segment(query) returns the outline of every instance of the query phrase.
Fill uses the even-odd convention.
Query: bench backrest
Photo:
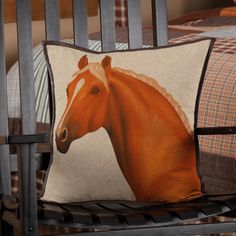
[[[34,134],[36,130],[35,91],[34,75],[31,15],[31,0],[16,0],[16,7],[17,29],[18,52],[20,87],[21,109],[21,134]],[[8,128],[6,71],[4,45],[4,30],[3,1],[0,1],[0,122],[0,135],[8,135]],[[114,5],[116,1],[106,0],[99,0],[102,49],[105,52],[114,50],[116,41],[115,28]],[[127,0],[128,32],[128,44],[130,49],[141,48],[143,44],[142,39],[142,27],[141,4],[141,0]],[[73,10],[72,9],[74,37],[74,44],[84,47],[88,47],[88,28],[87,5],[87,0],[72,0]],[[152,9],[153,31],[153,42],[154,46],[162,46],[167,44],[168,37],[167,34],[167,5],[166,0],[151,0]],[[24,157],[18,163],[19,169],[21,169],[20,178],[26,179],[26,191],[25,195],[35,191],[35,163],[34,159],[36,151],[36,144],[22,145],[20,152],[20,156]],[[59,0],[45,0],[45,31],[47,40],[60,40],[60,7]],[[11,195],[11,183],[10,172],[12,166],[17,166],[10,160],[9,145],[0,145],[0,194],[7,195]],[[31,180],[27,180],[27,176],[32,176]]]

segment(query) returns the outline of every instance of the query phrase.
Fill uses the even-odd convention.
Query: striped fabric
[[[46,61],[44,60],[44,56],[43,51],[41,46],[37,46],[34,50],[33,61],[34,59],[34,73],[35,83],[36,97],[36,101],[37,121],[40,122],[49,123],[48,94],[48,84],[46,65]],[[9,117],[17,118],[21,116],[20,113],[20,99],[19,84],[19,80],[18,63],[16,63],[10,70],[7,75],[7,85],[8,103],[8,107]]]

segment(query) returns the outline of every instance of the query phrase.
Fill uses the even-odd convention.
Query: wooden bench
[[[34,91],[32,47],[30,0],[17,0],[17,19],[19,59],[22,111],[22,133],[18,136],[9,136],[8,127],[5,58],[4,49],[3,0],[0,4],[0,133],[0,169],[1,217],[1,235],[31,235],[46,234],[43,225],[51,225],[50,233],[56,233],[63,236],[69,231],[73,235],[152,235],[178,235],[205,234],[236,231],[236,222],[206,223],[197,224],[192,221],[228,213],[232,214],[236,208],[236,194],[229,195],[207,196],[194,201],[184,203],[159,205],[151,203],[147,204],[133,202],[133,203],[121,201],[111,202],[102,201],[77,204],[79,205],[53,204],[38,201],[36,195],[35,165],[37,161],[37,169],[45,169],[48,163],[49,153],[36,155],[36,143],[48,142],[48,136],[43,134],[36,134],[35,96]],[[100,10],[102,45],[102,51],[107,52],[115,49],[114,6],[114,1],[108,0],[100,0]],[[166,0],[152,0],[154,47],[167,45],[167,7]],[[140,9],[140,0],[128,0],[128,21],[129,49],[142,48],[142,31]],[[86,0],[73,0],[73,12],[75,44],[84,47],[88,47],[88,33],[86,7]],[[59,14],[59,6],[57,0],[45,0],[45,8],[46,34],[47,40],[60,40]],[[227,127],[225,128],[204,128],[195,130],[196,135],[219,134],[236,134],[236,127]],[[11,196],[11,170],[15,170],[18,168],[20,183],[20,190],[19,199]],[[19,144],[17,161],[11,161],[9,150],[9,144]],[[61,228],[72,228],[68,231],[64,229],[58,230]]]

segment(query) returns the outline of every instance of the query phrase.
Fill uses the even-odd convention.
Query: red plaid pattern
[[[46,175],[46,171],[42,170],[41,171],[37,171],[36,174],[36,181],[37,195],[39,196],[41,195],[44,188],[44,186]],[[18,172],[15,172],[11,174],[11,178],[12,192],[13,195],[17,195],[18,193],[19,186],[18,185],[19,181],[19,177],[17,173]]]
[[[115,25],[121,27],[127,27],[128,23],[127,16],[127,0],[115,0]]]
[[[198,122],[198,127],[227,126],[236,126],[236,90],[235,86],[236,82],[236,38],[217,38],[212,53],[210,57],[205,79],[203,86],[202,94],[200,102]],[[202,151],[220,156],[236,158],[236,135],[214,135],[208,136],[200,137],[200,146]],[[184,42],[201,38],[196,34],[192,34],[170,40],[171,44]]]
[[[217,38],[215,43],[214,45],[213,52],[218,53],[232,54],[236,54],[236,38]],[[200,36],[197,34],[188,34],[181,37],[175,38],[170,39],[169,42],[170,44],[174,44],[181,43],[193,40],[195,40],[206,37]]]
[[[219,52],[219,53],[223,52],[229,54],[236,54],[236,38],[230,38],[232,39],[227,38],[223,38],[219,40],[217,40],[216,45],[216,49],[215,47],[214,52]]]
[[[217,53],[218,50],[226,50],[220,46],[223,45],[219,43],[215,50],[217,52],[213,52],[210,58],[207,72],[205,81],[203,86],[202,97],[200,102],[199,119],[199,126],[236,126],[236,100],[235,95],[236,73],[236,54],[228,53]],[[200,141],[201,145],[203,151],[216,154],[221,156],[228,157],[232,157],[236,158],[236,135],[213,135],[215,136],[201,137]]]

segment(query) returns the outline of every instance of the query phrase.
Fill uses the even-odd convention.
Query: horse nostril
[[[66,128],[64,128],[60,133],[59,138],[60,136],[61,141],[65,141],[66,140],[68,136],[68,132]]]

